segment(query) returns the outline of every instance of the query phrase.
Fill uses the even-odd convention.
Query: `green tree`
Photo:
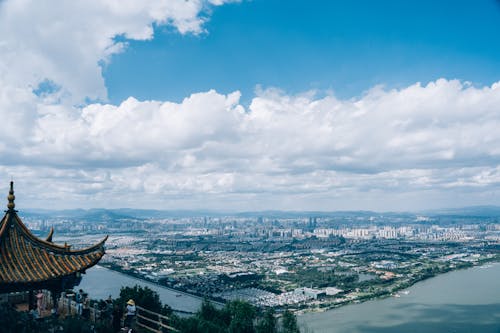
[[[283,313],[283,315],[281,321],[282,333],[300,333],[296,317],[293,313],[287,310]]]
[[[172,313],[172,309],[167,305],[163,305],[160,300],[158,293],[147,287],[142,287],[138,285],[133,286],[135,287],[122,287],[120,290],[120,295],[117,301],[120,305],[125,305],[129,299],[133,299],[137,305],[154,312],[160,313],[164,315],[169,315]]]
[[[264,312],[263,317],[259,322],[256,327],[256,333],[277,333],[276,320],[275,313],[274,309],[271,308]]]
[[[229,327],[229,333],[254,333],[255,331],[253,326],[253,322],[255,318],[255,308],[247,302],[239,301],[232,301],[226,305],[231,315],[231,321]]]
[[[197,333],[199,332],[198,328],[200,320],[199,318],[195,317],[189,317],[187,318],[177,318],[176,323],[175,321],[174,325],[180,332],[185,333]]]
[[[219,310],[214,307],[212,303],[211,303],[206,299],[204,299],[204,300],[197,314],[197,315],[200,319],[207,320],[212,320],[220,316],[219,312],[221,312]]]
[[[216,308],[211,302],[205,299],[202,304],[200,309],[197,314],[197,317],[204,321],[208,321],[213,323],[222,328],[227,328],[231,321],[231,315],[228,309],[226,308],[220,310]]]

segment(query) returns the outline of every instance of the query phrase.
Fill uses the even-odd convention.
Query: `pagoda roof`
[[[26,227],[17,214],[14,203],[13,181],[11,187],[8,198],[9,202],[5,214],[0,223],[0,287],[10,284],[30,284],[53,280],[78,273],[82,273],[99,262],[105,252],[104,246],[107,236],[102,241],[88,248],[73,251],[68,244],[60,245],[52,243],[53,229],[45,241],[32,234],[30,230]]]

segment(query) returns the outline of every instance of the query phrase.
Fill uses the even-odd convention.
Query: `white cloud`
[[[475,87],[465,82],[441,79],[424,85],[418,83],[396,91],[375,87],[359,98],[339,99],[332,95],[320,98],[311,92],[292,96],[277,89],[259,90],[246,108],[240,103],[240,92],[225,95],[212,91],[191,94],[180,103],[165,101],[139,101],[132,96],[118,105],[95,103],[76,106],[86,98],[105,100],[106,92],[99,64],[127,47],[115,38],[145,40],[153,38],[153,25],[169,24],[182,33],[202,33],[208,7],[233,1],[214,0],[204,1],[94,1],[59,3],[48,1],[6,1],[0,3],[0,117],[3,121],[0,137],[0,179],[17,178],[20,203],[29,206],[59,207],[78,206],[133,206],[165,208],[278,209],[391,209],[495,202],[500,182],[500,82],[488,87]],[[32,92],[43,81],[54,89],[38,96]]]
[[[193,94],[180,103],[128,99],[119,105],[93,104],[79,108],[37,101],[35,120],[21,128],[23,133],[31,133],[25,141],[1,150],[10,155],[12,166],[4,166],[2,174],[12,173],[26,182],[35,181],[18,174],[18,170],[34,170],[31,175],[38,178],[40,169],[47,180],[67,190],[66,201],[76,202],[85,198],[87,204],[118,206],[140,204],[133,195],[139,195],[149,205],[160,206],[163,201],[182,207],[213,205],[221,209],[230,201],[235,208],[298,208],[328,209],[357,206],[375,208],[383,204],[382,199],[404,193],[446,193],[480,188],[484,191],[495,191],[499,183],[500,133],[494,130],[500,126],[500,84],[479,88],[457,81],[440,80],[424,85],[416,84],[403,89],[386,91],[378,87],[355,99],[341,100],[331,96],[320,98],[311,93],[291,96],[274,89],[262,91],[253,99],[246,111],[239,101],[239,91],[225,96],[213,91]]]
[[[0,1],[0,76],[3,80],[2,85],[8,84],[20,88],[36,88],[41,81],[50,80],[62,87],[62,94],[73,102],[81,102],[84,98],[97,99],[106,99],[106,90],[101,72],[100,63],[109,61],[112,55],[123,51],[126,47],[126,39],[147,40],[153,38],[153,25],[172,25],[182,34],[191,33],[197,34],[203,32],[204,17],[203,12],[209,4],[220,5],[228,1],[180,0],[82,0],[76,1],[26,0]]]
[[[153,159],[165,163],[171,163],[183,152],[200,150],[204,145],[221,140],[237,139],[240,120],[243,115],[243,108],[237,104],[239,97],[237,92],[226,96],[211,92],[194,94],[180,103],[148,101],[140,102],[133,98],[126,99],[120,106],[97,104],[92,104],[80,109],[75,108],[70,112],[63,110],[58,106],[46,105],[40,106],[39,111],[41,115],[33,132],[32,145],[26,147],[22,150],[25,156],[45,164],[86,166],[101,165],[127,166],[141,164]]]

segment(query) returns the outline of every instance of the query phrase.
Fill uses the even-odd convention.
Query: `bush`
[[[142,287],[138,285],[133,286],[135,287],[122,287],[120,291],[120,297],[115,301],[122,306],[125,306],[126,302],[130,299],[134,300],[136,304],[142,307],[151,311],[159,313],[163,315],[169,315],[172,313],[172,309],[167,305],[163,305],[160,300],[158,293],[147,287]]]

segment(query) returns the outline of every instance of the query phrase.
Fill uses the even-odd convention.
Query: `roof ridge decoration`
[[[6,285],[13,284],[17,286],[36,283],[42,283],[67,276],[78,275],[99,262],[105,252],[104,244],[108,236],[96,244],[86,248],[73,250],[69,244],[59,245],[52,243],[53,228],[46,240],[38,238],[26,227],[15,210],[13,182],[11,180],[7,208],[4,216],[0,221],[0,290],[7,288]]]
[[[15,204],[14,202],[15,198],[13,186],[14,182],[12,180],[10,183],[10,187],[9,194],[7,198],[8,199],[8,203],[7,205],[8,211],[15,211],[14,208],[15,208]]]
[[[51,227],[49,234],[46,238],[46,241],[52,243],[52,239],[54,231],[54,229],[55,228]]]

